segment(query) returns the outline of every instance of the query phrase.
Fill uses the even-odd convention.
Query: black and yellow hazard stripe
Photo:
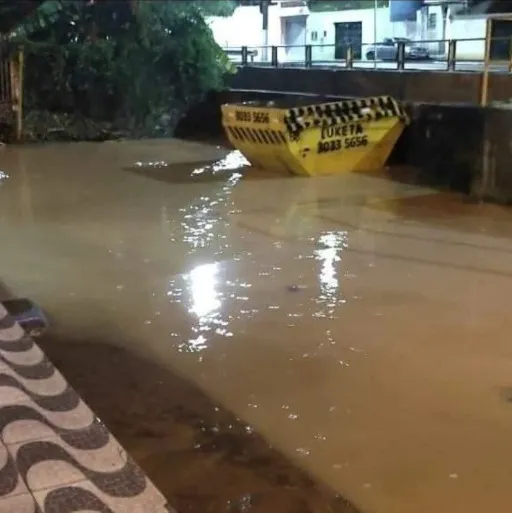
[[[340,101],[294,108],[288,110],[285,115],[284,121],[287,129],[291,136],[295,138],[299,136],[302,131],[308,128],[327,126],[365,121],[375,121],[387,117],[397,117],[407,124],[409,121],[408,116],[400,104],[390,96],[381,96],[366,98]]]
[[[227,126],[227,130],[232,137],[238,141],[254,144],[271,145],[281,145],[287,142],[285,134],[283,132],[269,129],[256,129],[247,127],[233,126]]]

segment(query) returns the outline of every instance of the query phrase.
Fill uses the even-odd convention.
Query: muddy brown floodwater
[[[472,513],[508,513],[512,502],[512,350],[509,299],[512,293],[512,215],[510,209],[472,204],[460,197],[390,179],[385,174],[347,175],[314,179],[279,176],[251,169],[238,152],[204,144],[170,140],[3,148],[0,158],[0,278],[14,294],[31,297],[45,309],[53,326],[41,345],[180,512],[253,512]]]

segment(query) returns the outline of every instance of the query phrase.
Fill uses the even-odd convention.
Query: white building
[[[487,17],[480,15],[451,15],[449,22],[446,29],[446,35],[447,39],[454,39],[458,40],[456,53],[458,58],[470,59],[483,59],[485,52],[485,42]],[[473,40],[476,38],[483,38],[479,40]]]
[[[486,20],[487,14],[457,15],[461,4],[426,0],[426,5],[417,11],[416,21],[402,22],[390,22],[390,8],[345,10],[322,12],[313,12],[309,10],[305,1],[283,0],[269,7],[269,19],[268,30],[265,35],[262,30],[262,16],[258,6],[242,6],[237,8],[232,16],[226,18],[218,17],[210,17],[209,23],[217,42],[224,48],[239,48],[245,45],[256,52],[256,60],[270,56],[262,48],[266,46],[279,46],[279,61],[303,61],[305,53],[304,45],[312,44],[313,59],[327,62],[337,58],[344,58],[344,42],[351,41],[353,48],[358,48],[363,59],[366,52],[365,47],[386,38],[401,37],[424,42],[421,46],[427,46],[432,53],[441,55],[446,54],[447,44],[441,40],[483,38],[479,41],[459,41],[457,48],[457,58],[476,59],[483,59]]]
[[[262,30],[262,15],[258,6],[245,6],[237,7],[232,16],[226,18],[218,17],[210,17],[209,23],[217,42],[224,48],[237,48],[245,46],[258,51],[260,57],[263,53],[262,46],[286,46],[291,48],[286,49],[280,48],[280,58],[286,57],[290,59],[297,58],[303,59],[304,53],[304,48],[298,48],[307,44],[307,20],[310,14],[309,10],[306,5],[290,6],[290,2],[280,2],[269,7],[268,30],[266,36]],[[305,5],[307,2],[298,2]]]
[[[454,5],[450,6],[448,16],[449,20],[446,33],[447,38],[457,40],[457,58],[476,59],[483,59],[485,52],[485,39],[488,20],[492,18],[491,33],[490,56],[492,60],[510,60],[510,43],[512,39],[512,2],[500,0],[482,0],[468,9],[461,9]]]

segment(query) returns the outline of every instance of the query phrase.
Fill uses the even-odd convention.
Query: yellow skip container
[[[226,104],[222,106],[222,122],[231,144],[243,153],[253,166],[289,172],[299,175],[324,175],[358,171],[373,171],[383,167],[404,128],[409,122],[409,118],[399,103],[389,96],[367,98],[308,105],[290,108],[283,108],[272,102],[263,104],[257,102],[237,104]]]

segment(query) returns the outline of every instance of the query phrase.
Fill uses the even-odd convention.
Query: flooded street
[[[0,156],[0,281],[16,295],[32,297],[47,312],[52,329],[41,345],[180,512],[288,512],[353,512],[340,496],[364,513],[509,512],[511,503],[512,447],[512,345],[509,340],[512,323],[508,302],[512,292],[512,209],[470,204],[465,199],[381,177],[356,174],[315,179],[280,176],[248,168],[240,153],[196,143],[169,140],[13,147],[4,147]]]

